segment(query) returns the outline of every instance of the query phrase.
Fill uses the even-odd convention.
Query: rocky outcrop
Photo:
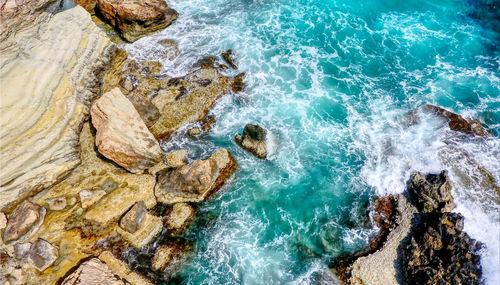
[[[159,201],[168,204],[172,204],[182,202],[199,202],[203,201],[212,193],[218,190],[232,174],[236,170],[237,166],[236,162],[228,150],[224,149],[219,149],[208,159],[195,161],[189,165],[185,165],[175,169],[166,169],[160,172],[158,177],[158,181],[155,187],[155,195]]]
[[[340,279],[349,284],[481,284],[481,268],[477,251],[481,245],[473,240],[463,231],[463,218],[460,214],[450,213],[454,206],[450,192],[451,184],[445,172],[437,174],[430,174],[414,173],[408,182],[406,193],[377,200],[376,209],[378,213],[374,215],[374,220],[381,229],[381,233],[374,241],[369,249],[355,255],[343,258],[336,262],[335,270]],[[405,196],[410,195],[410,200]],[[397,203],[396,207],[392,206]]]
[[[159,144],[149,131],[131,102],[124,96],[118,88],[116,88],[105,94],[98,100],[93,105],[91,109],[92,123],[97,130],[96,139],[96,144],[100,153],[118,164],[133,173],[138,173],[156,164],[160,161],[162,154]]]
[[[46,214],[46,209],[38,205],[25,200],[19,205],[15,209],[9,216],[7,226],[3,234],[3,240],[6,244],[12,241],[21,241],[27,239],[37,231],[40,226],[43,222]]]
[[[63,280],[61,284],[64,285],[78,285],[80,284],[97,285],[107,284],[112,285],[124,285],[125,283],[116,277],[106,264],[97,258],[93,258],[86,261],[79,265],[77,269]]]
[[[205,69],[200,69],[181,78],[168,79],[167,88],[160,91],[152,101],[160,111],[161,115],[157,122],[149,128],[156,137],[167,137],[182,126],[187,124],[196,122],[204,118],[211,106],[221,97],[231,91],[232,80],[224,76],[215,68],[209,68]]]
[[[263,128],[257,125],[247,124],[243,131],[243,135],[238,134],[235,138],[236,142],[245,149],[249,151],[259,158],[267,158],[267,152],[266,139],[267,131]]]
[[[123,38],[130,42],[133,42],[145,36],[165,28],[171,24],[178,17],[178,13],[174,10],[168,7],[165,1],[161,0],[146,0],[142,1],[138,0],[77,0],[74,1],[86,9],[91,13],[94,13],[111,25],[120,33]]]
[[[134,233],[141,228],[147,209],[145,203],[142,201],[135,203],[129,211],[120,219],[120,223],[119,224],[121,228],[131,233]]]
[[[76,7],[54,14],[50,10],[42,11],[51,1],[25,1],[10,14],[2,14],[2,17],[16,16],[16,19],[2,19],[2,27],[9,36],[0,41],[0,85],[2,89],[0,103],[2,134],[0,138],[0,164],[3,168],[0,172],[0,209],[14,205],[14,201],[19,201],[53,185],[60,181],[72,171],[80,162],[78,147],[78,137],[83,121],[88,114],[90,101],[100,92],[100,81],[116,49],[103,32],[95,25],[90,16],[82,7]],[[6,1],[1,9],[7,9],[20,1]],[[23,29],[11,31],[9,27],[15,22],[24,24],[15,27]],[[26,18],[21,18],[23,13],[18,10],[29,11]]]
[[[448,124],[451,130],[458,131],[469,135],[486,136],[490,135],[488,131],[481,124],[478,120],[472,119],[465,119],[460,115],[449,111],[445,109],[438,106],[428,104],[424,107],[448,121]]]

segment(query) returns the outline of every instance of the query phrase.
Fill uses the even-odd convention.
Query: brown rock
[[[228,150],[224,149],[219,149],[209,158],[205,160],[199,160],[195,161],[190,165],[185,165],[176,169],[170,169],[160,172],[155,190],[155,194],[158,200],[164,203],[171,204],[181,202],[199,202],[204,200],[212,193],[219,189],[237,168],[236,162]]]
[[[244,72],[235,76],[234,81],[232,88],[233,92],[236,93],[237,93],[243,90],[244,86],[243,78],[245,75],[245,73]]]
[[[234,62],[232,58],[233,53],[231,49],[230,49],[225,52],[222,53],[222,55],[225,61],[234,69],[238,69],[238,67]]]
[[[132,233],[121,229],[122,228],[117,228],[117,232],[124,238],[130,242],[130,244],[138,248],[141,248],[148,244],[152,242],[157,235],[162,231],[163,225],[162,218],[146,213],[144,219],[140,228],[136,232]]]
[[[147,209],[145,204],[143,200],[139,202],[135,203],[129,211],[121,218],[120,223],[120,227],[127,231],[131,233],[134,233],[141,228]]]
[[[255,155],[260,158],[267,158],[267,152],[266,137],[267,131],[261,127],[257,125],[247,124],[244,129],[243,135],[236,135],[235,140],[238,144]]]
[[[159,118],[161,114],[156,106],[152,103],[150,99],[145,96],[141,91],[141,89],[135,89],[135,90],[126,95],[126,96],[134,106],[146,125],[148,127],[153,125]]]
[[[119,279],[115,277],[113,273],[106,264],[97,258],[93,258],[84,262],[71,274],[62,281],[61,285],[78,285],[82,284],[89,285],[101,285],[105,284],[114,285],[125,285],[125,283]]]
[[[56,261],[59,256],[59,252],[58,249],[48,242],[44,240],[39,238],[31,245],[30,252],[30,259],[33,265],[41,272],[48,268]]]
[[[424,107],[438,115],[448,120],[448,122],[450,129],[461,132],[467,134],[481,136],[486,136],[490,135],[488,131],[484,128],[478,120],[469,119],[465,119],[460,115],[449,111],[445,109],[438,106],[428,104]]]
[[[201,134],[202,133],[201,129],[197,127],[192,127],[194,128],[190,128],[188,131],[188,135],[192,136],[196,136]]]
[[[153,166],[159,162],[161,158],[162,152],[159,144],[149,131],[138,113],[132,104],[122,93],[117,87],[111,91],[105,94],[98,100],[93,105],[91,109],[92,123],[97,130],[96,139],[96,144],[100,153],[118,164],[133,173],[138,173],[149,167]]]
[[[177,233],[181,231],[186,228],[187,224],[193,220],[195,215],[195,211],[194,207],[186,203],[175,203],[173,208],[166,222],[167,228],[173,232],[173,233]]]
[[[97,0],[73,0],[75,3],[81,6],[90,13],[93,14],[94,14],[94,9],[97,3]]]
[[[28,238],[37,231],[41,224],[42,224],[46,214],[46,209],[38,205],[25,200],[19,205],[15,209],[10,215],[9,217],[7,226],[3,235],[3,240],[6,244],[11,241],[17,240],[21,241]]]
[[[142,37],[165,28],[171,24],[178,17],[178,13],[174,10],[168,7],[165,1],[161,0],[147,0],[143,1],[135,0],[97,0],[96,12],[104,19],[118,30],[121,34],[123,38],[130,42],[135,41]]]
[[[169,265],[177,258],[181,255],[182,251],[182,247],[174,243],[170,243],[163,245],[159,248],[156,251],[154,257],[152,261],[153,268],[156,270],[165,270],[167,267]]]

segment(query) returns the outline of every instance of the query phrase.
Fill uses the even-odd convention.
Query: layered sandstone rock
[[[175,169],[167,169],[160,172],[157,183],[155,187],[155,195],[159,201],[168,204],[183,202],[199,202],[203,201],[212,193],[218,190],[232,174],[236,170],[237,166],[236,162],[228,150],[224,149],[218,149],[210,158],[203,160],[198,160],[189,165],[185,165]]]
[[[194,207],[186,203],[175,203],[173,208],[168,217],[166,224],[167,228],[172,232],[170,233],[176,234],[180,232],[193,220],[195,215],[195,211]]]
[[[99,78],[104,72],[116,49],[106,36],[94,23],[87,12],[80,6],[55,14],[39,11],[40,17],[33,19],[36,13],[22,20],[36,22],[34,28],[28,23],[1,42],[0,55],[0,84],[2,88],[0,104],[2,134],[0,136],[0,164],[3,168],[0,172],[0,209],[19,201],[57,183],[74,169],[80,162],[78,147],[78,136],[84,119],[88,114],[88,104],[100,91]],[[9,19],[1,23],[10,23]],[[10,5],[13,1],[4,3]],[[48,3],[46,0],[38,3]]]
[[[121,166],[133,173],[141,172],[145,169],[155,165],[160,161],[162,154],[159,144],[149,131],[138,113],[132,104],[122,93],[118,87],[105,94],[93,104],[91,109],[92,123],[97,130],[96,139],[96,144],[100,153],[109,159],[114,161]]]

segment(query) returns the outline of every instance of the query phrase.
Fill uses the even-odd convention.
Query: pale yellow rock
[[[6,227],[7,223],[7,219],[5,214],[2,212],[0,212],[0,230],[2,230]]]
[[[108,251],[104,251],[99,255],[99,259],[106,263],[114,274],[118,275],[120,278],[124,279],[128,282],[133,285],[152,285],[153,283],[146,278],[132,271],[129,266],[122,261],[116,258],[112,253]]]
[[[21,200],[57,183],[74,169],[80,162],[78,150],[78,136],[82,122],[87,115],[89,102],[99,93],[98,78],[117,49],[91,19],[89,14],[82,7],[75,7],[59,13],[40,12],[40,21],[31,19],[36,25],[27,25],[0,42],[0,127],[2,131],[0,135],[0,164],[3,168],[0,172],[0,209],[11,206],[13,202]]]
[[[164,245],[159,248],[155,253],[155,255],[152,261],[153,268],[157,270],[164,270],[168,265],[168,264],[172,262],[174,254],[174,248],[167,246]]]
[[[80,198],[81,206],[85,209],[94,204],[105,195],[106,195],[106,191],[102,190],[96,190],[92,191],[88,190],[84,189],[86,190],[82,190],[79,194]]]
[[[116,229],[119,234],[127,240],[135,247],[140,248],[151,242],[161,231],[163,226],[162,218],[146,213],[140,229],[133,233],[131,233],[118,227]]]
[[[166,153],[165,159],[167,163],[168,166],[171,167],[176,168],[187,164],[188,160],[187,158],[188,156],[188,151],[186,150],[180,150],[178,151],[171,152],[167,154]]]
[[[172,211],[169,216],[166,223],[169,230],[175,232],[179,231],[185,228],[188,223],[194,218],[195,212],[194,207],[186,203],[176,203],[173,207]]]
[[[158,142],[150,132],[139,114],[132,103],[123,95],[119,88],[115,88],[106,93],[93,104],[91,109],[92,123],[97,130],[96,139],[96,145],[100,153],[118,164],[133,173],[140,173],[145,169],[153,166],[161,160],[162,151]]]

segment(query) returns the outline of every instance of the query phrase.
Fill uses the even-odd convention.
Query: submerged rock
[[[451,184],[446,171],[443,171],[439,174],[429,174],[425,175],[419,172],[412,174],[407,186],[410,196],[417,206],[420,211],[427,213],[435,211],[442,212],[450,212],[455,206],[451,192]]]
[[[202,130],[201,129],[197,127],[192,127],[194,128],[190,128],[187,133],[188,133],[188,135],[192,136],[196,136],[201,134],[202,132]]]
[[[61,284],[64,285],[77,285],[81,284],[94,285],[100,285],[104,284],[115,285],[125,285],[125,283],[116,277],[106,264],[97,258],[93,258],[86,261],[79,265],[77,269],[63,280]]]
[[[219,149],[208,159],[195,161],[191,164],[182,166],[176,169],[167,169],[160,172],[157,183],[155,187],[155,195],[159,201],[168,204],[183,202],[199,202],[204,200],[212,193],[219,189],[237,168],[236,162],[228,150],[224,149]]]
[[[438,106],[428,104],[424,107],[442,117],[448,120],[448,124],[451,130],[458,131],[467,134],[471,135],[484,136],[488,136],[489,132],[484,128],[478,120],[470,119],[464,119],[460,114],[456,114]]]
[[[15,208],[15,209],[9,216],[7,226],[3,234],[3,241],[7,243],[18,240],[20,241],[24,240],[28,238],[35,233],[43,222],[46,214],[46,209],[38,205],[25,200]]]
[[[222,56],[227,63],[234,69],[238,69],[238,67],[234,62],[232,57],[233,55],[233,51],[230,49],[225,52],[222,53]]]
[[[92,123],[97,130],[96,139],[96,144],[100,153],[106,157],[114,161],[121,166],[133,173],[137,173],[156,164],[160,161],[162,154],[159,144],[149,131],[138,113],[132,104],[122,93],[117,87],[111,91],[105,94],[98,100],[93,105],[91,109]]]
[[[257,125],[247,124],[244,129],[243,135],[236,135],[235,140],[238,144],[255,155],[260,158],[267,158],[267,152],[266,139],[267,131],[263,128]]]
[[[245,85],[244,86],[243,78],[245,75],[245,73],[244,72],[235,76],[234,81],[232,88],[232,89],[234,93],[238,93],[238,92],[242,91]]]
[[[136,203],[132,207],[121,219],[119,224],[121,228],[131,233],[134,233],[141,228],[147,209],[145,203],[142,201],[140,201]]]

